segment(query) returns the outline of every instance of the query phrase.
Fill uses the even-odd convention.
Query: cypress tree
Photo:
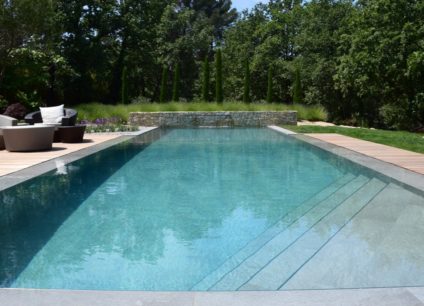
[[[295,74],[295,78],[293,86],[293,102],[296,103],[302,103],[302,92],[301,81],[300,70],[301,69],[297,68]]]
[[[172,101],[179,101],[180,89],[180,64],[176,62],[176,66],[174,71],[173,84]]]
[[[243,102],[248,103],[251,101],[250,98],[250,75],[249,62],[247,59],[245,62],[244,85],[243,98]]]
[[[205,101],[209,101],[209,96],[210,88],[209,90],[210,80],[210,69],[208,56],[206,56],[205,59],[203,66],[203,71],[202,90],[202,99]]]
[[[167,94],[166,90],[167,84],[168,74],[168,70],[166,66],[163,66],[162,73],[161,83],[160,92],[159,102],[164,103],[162,102],[166,102],[166,98]]]
[[[128,104],[129,102],[128,86],[127,73],[127,69],[125,66],[122,71],[121,80],[121,103],[124,104]]]
[[[267,90],[267,97],[266,99],[268,103],[272,103],[273,101],[273,92],[272,83],[273,77],[272,72],[272,68],[270,65],[268,72]]]
[[[222,102],[223,104],[223,89],[222,70],[222,58],[221,49],[218,49],[216,55],[216,62],[215,60],[216,68],[216,102],[221,104]]]

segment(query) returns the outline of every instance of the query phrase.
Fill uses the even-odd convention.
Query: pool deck
[[[51,151],[35,152],[9,152],[5,150],[0,150],[0,191],[4,190],[20,183],[47,172],[61,167],[72,162],[124,141],[137,135],[142,134],[157,128],[155,127],[140,127],[139,131],[133,132],[86,134],[83,143],[70,144],[60,143],[53,143],[53,148]]]
[[[361,140],[354,138],[342,135],[330,133],[313,133],[309,134],[304,134],[310,137],[336,145],[386,162],[424,175],[424,154],[417,153],[397,148],[368,141]]]
[[[55,158],[87,148],[103,143],[121,136],[119,133],[106,133],[104,134],[86,134],[85,138],[83,143],[53,143],[53,148],[51,151],[33,152],[9,152],[5,150],[0,150],[0,177],[32,166],[36,164],[42,163]]]

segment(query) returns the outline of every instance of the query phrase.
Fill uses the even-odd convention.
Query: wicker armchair
[[[64,111],[65,111],[65,115],[62,119],[62,126],[73,126],[76,124],[77,116],[77,111],[73,109],[65,108]],[[31,113],[30,113],[25,116],[25,122],[31,125],[33,125],[36,123],[42,123],[41,111],[36,111]]]

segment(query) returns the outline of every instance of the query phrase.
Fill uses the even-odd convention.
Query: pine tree
[[[174,71],[173,84],[172,101],[179,101],[180,89],[180,65],[181,64],[177,63]]]
[[[267,90],[267,97],[266,99],[268,103],[272,103],[273,101],[273,88],[272,84],[273,78],[272,68],[270,65],[268,72]]]
[[[166,66],[163,66],[161,82],[160,93],[159,102],[163,103],[166,102],[167,90],[166,91],[168,75],[168,70]]]
[[[303,102],[302,95],[302,90],[301,81],[300,70],[301,69],[297,68],[295,74],[295,78],[293,86],[293,102],[296,103],[301,103]]]
[[[216,102],[221,104],[222,102],[223,104],[223,89],[222,70],[222,58],[221,49],[218,49],[216,55],[216,63],[215,61],[216,67]]]
[[[247,59],[245,62],[244,85],[243,98],[243,102],[247,103],[251,102],[250,97],[250,75],[249,62]]]
[[[124,104],[128,104],[129,102],[128,86],[127,73],[127,69],[125,66],[122,71],[121,80],[121,103]]]
[[[205,59],[203,66],[203,71],[202,90],[202,99],[205,101],[209,101],[209,97],[210,87],[209,89],[210,81],[210,69],[208,56],[206,56]]]

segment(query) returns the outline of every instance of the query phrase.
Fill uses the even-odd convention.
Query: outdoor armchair
[[[73,109],[65,108],[64,111],[65,113],[62,119],[61,125],[64,126],[73,126],[76,124],[77,116],[77,111]],[[40,111],[37,111],[30,113],[25,116],[25,122],[31,125],[33,125],[36,123],[41,123],[43,122]]]

